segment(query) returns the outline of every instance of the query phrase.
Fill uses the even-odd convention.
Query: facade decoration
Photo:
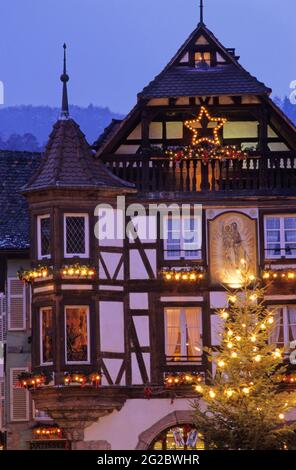
[[[231,287],[239,287],[242,281],[240,271],[242,268],[251,275],[257,276],[257,258],[256,235],[256,221],[241,213],[235,212],[226,212],[209,222],[209,238],[210,260],[210,266],[211,278],[214,283],[221,284],[225,284]]]
[[[10,176],[3,190],[3,223],[0,227],[0,255],[4,267],[1,272],[0,323],[5,319],[7,338],[6,379],[5,388],[11,406],[6,411],[7,447],[16,448],[44,448],[34,430],[37,422],[42,435],[45,424],[62,430],[63,439],[50,439],[61,448],[107,450],[144,449],[203,449],[206,445],[201,432],[191,423],[192,411],[188,402],[196,398],[203,405],[202,392],[215,370],[206,353],[209,347],[219,351],[221,326],[229,319],[230,306],[236,303],[242,272],[248,272],[250,283],[262,278],[268,289],[263,302],[275,313],[277,349],[286,348],[288,352],[280,360],[287,361],[291,341],[296,340],[296,303],[293,280],[296,275],[296,129],[271,100],[271,90],[242,68],[234,49],[225,48],[201,21],[163,71],[139,93],[136,105],[125,119],[113,121],[93,145],[89,145],[79,127],[69,114],[66,47],[64,51],[62,110],[49,138],[44,155],[0,152],[0,164]],[[97,204],[107,205],[138,237],[110,237],[103,240],[97,238]],[[169,212],[163,228],[160,217],[154,218],[155,234],[149,237],[137,230],[140,221],[151,221],[150,204],[172,204],[179,206],[190,205],[190,210],[175,228]],[[126,208],[141,203],[143,207],[141,215],[126,213],[118,205],[117,197],[125,198]],[[293,386],[294,375],[292,364],[280,386]],[[202,206],[198,215],[192,215],[196,201]],[[225,285],[233,291],[229,298],[226,293]],[[129,433],[123,433],[128,417]],[[231,360],[235,361],[237,352],[233,349]],[[164,240],[160,236],[162,228],[166,231]]]

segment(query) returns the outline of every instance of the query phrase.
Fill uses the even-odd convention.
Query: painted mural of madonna
[[[215,284],[227,284],[234,287],[239,287],[240,282],[240,278],[238,271],[242,266],[242,262],[244,262],[244,267],[252,274],[256,274],[257,268],[256,229],[256,222],[245,215],[241,213],[231,212],[222,214],[210,222],[209,238],[210,252],[210,269],[212,282]]]

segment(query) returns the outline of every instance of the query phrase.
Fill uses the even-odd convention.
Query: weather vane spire
[[[203,0],[200,0],[200,24],[203,24],[204,23],[203,18],[204,20],[204,5]]]
[[[67,88],[67,82],[69,81],[69,77],[67,73],[66,60],[66,46],[65,42],[63,46],[64,50],[63,71],[63,73],[60,78],[60,79],[63,84],[62,100],[61,119],[68,119],[69,115],[68,95]]]

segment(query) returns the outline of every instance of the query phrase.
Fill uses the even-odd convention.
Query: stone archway
[[[185,410],[187,411],[177,411],[170,413],[139,435],[139,440],[137,446],[135,450],[147,450],[151,444],[156,438],[159,434],[168,428],[192,422],[192,411]]]

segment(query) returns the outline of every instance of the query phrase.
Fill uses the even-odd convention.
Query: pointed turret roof
[[[114,175],[106,167],[101,161],[96,158],[93,152],[79,126],[69,115],[67,84],[69,77],[66,70],[66,47],[64,44],[64,67],[61,79],[63,86],[61,116],[54,126],[48,142],[39,168],[23,189],[24,193],[45,189],[115,189],[134,188],[133,184],[124,181]]]

